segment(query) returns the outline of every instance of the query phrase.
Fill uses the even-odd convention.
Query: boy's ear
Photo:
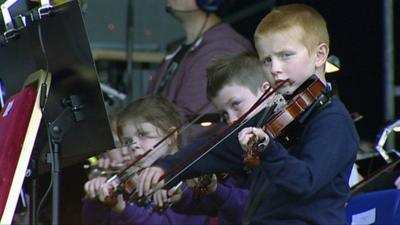
[[[168,143],[169,145],[176,144],[177,144],[178,140],[178,131],[175,131],[173,135],[169,138]],[[169,128],[169,132],[171,132],[175,130],[176,128],[177,127],[173,126]]]
[[[270,88],[271,84],[270,86],[269,82],[266,81],[262,83],[261,87],[261,91],[264,92],[269,88]]]
[[[316,52],[316,63],[315,61],[316,67],[320,67],[324,65],[326,63],[328,56],[329,52],[329,48],[327,44],[326,43],[322,43],[317,47]]]

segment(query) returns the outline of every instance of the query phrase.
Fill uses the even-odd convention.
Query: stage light
[[[400,125],[395,127],[393,129],[394,132],[400,132]]]
[[[340,61],[338,57],[334,55],[330,55],[327,60],[326,66],[325,68],[325,72],[327,73],[331,73],[336,72],[340,70]]]
[[[212,125],[213,123],[209,121],[205,122],[201,122],[200,125],[204,127],[208,127]]]

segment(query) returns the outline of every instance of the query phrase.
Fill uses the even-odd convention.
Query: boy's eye
[[[283,52],[282,54],[281,52],[281,57],[282,59],[286,59],[293,55],[293,53],[291,52]]]
[[[237,101],[235,101],[231,103],[231,107],[235,110],[237,110],[241,102]]]
[[[228,118],[228,114],[225,112],[221,112],[220,114],[223,121],[223,122],[227,122]]]
[[[137,133],[137,137],[140,138],[153,139],[158,138],[161,136],[155,132],[149,131],[142,131],[144,132],[139,132]]]
[[[131,145],[133,142],[133,138],[129,137],[127,137],[122,140],[122,141],[124,145]]]
[[[268,64],[272,62],[272,58],[270,57],[265,57],[263,61],[261,62],[264,64]]]
[[[147,136],[147,133],[145,132],[138,132],[137,135],[140,139],[141,138]]]

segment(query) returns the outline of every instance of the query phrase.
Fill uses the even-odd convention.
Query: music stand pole
[[[49,125],[49,129],[52,148],[50,154],[52,165],[53,194],[52,197],[52,225],[58,225],[60,220],[59,211],[60,213],[60,160],[61,144],[65,133],[72,127],[74,123],[84,120],[86,116],[84,111],[85,105],[82,100],[81,96],[77,95],[73,95],[62,99],[62,104],[64,108],[60,115],[56,119],[54,122]]]
[[[126,55],[127,53],[126,64],[127,62],[125,73],[124,73],[126,85],[127,83],[129,88],[128,92],[130,99],[134,99],[139,96],[141,95],[136,91],[140,89],[136,87],[138,83],[139,82],[135,82],[135,78],[133,72],[133,59],[134,39],[133,41],[134,33],[134,5],[133,0],[128,0],[127,3],[127,15],[126,20],[127,18],[126,29],[127,33],[126,34]]]
[[[60,209],[59,205],[60,201],[60,163],[59,156],[62,137],[61,130],[61,128],[57,126],[53,126],[51,132],[52,154],[52,180],[53,184],[52,193],[52,224],[54,225],[58,225],[60,220],[59,215]]]
[[[52,225],[58,225],[60,220],[60,191],[60,158],[59,156],[61,147],[62,138],[62,134],[61,129],[57,122],[61,117],[61,116],[56,119],[55,123],[50,124],[49,130],[50,134],[51,144],[51,150],[49,155],[51,158],[52,169],[51,170],[51,178],[53,183],[52,186]]]

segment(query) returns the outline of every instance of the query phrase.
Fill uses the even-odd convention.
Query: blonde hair
[[[170,129],[174,127],[176,128],[180,126],[184,121],[183,117],[177,112],[173,104],[164,98],[160,96],[154,95],[150,95],[136,100],[131,103],[118,114],[117,127],[118,135],[121,136],[123,127],[127,123],[131,121],[135,120],[143,122],[148,122],[152,124],[156,127],[160,129],[163,133],[167,134],[173,130]],[[179,136],[174,144],[179,145]]]
[[[329,36],[325,19],[314,9],[304,4],[291,4],[278,7],[265,16],[258,25],[255,32],[254,38],[256,42],[269,34],[274,33],[291,31],[294,29],[300,29],[299,36],[299,41],[307,48],[309,53],[320,44],[325,43],[329,46]]]

